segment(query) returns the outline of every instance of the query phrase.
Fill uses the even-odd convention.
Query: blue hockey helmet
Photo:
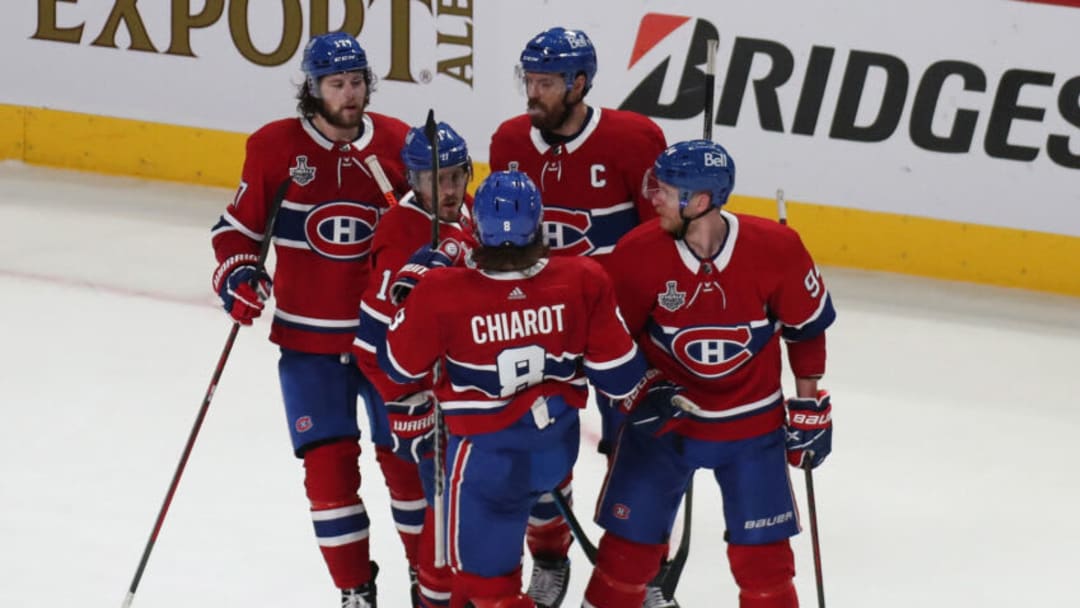
[[[451,126],[444,122],[438,122],[437,129],[439,152],[439,163],[441,169],[465,164],[471,162],[465,140]],[[413,127],[407,133],[401,155],[403,161],[409,172],[432,170],[431,145],[423,127]]]
[[[306,46],[303,54],[302,69],[307,79],[312,94],[318,97],[318,83],[321,78],[328,75],[354,71],[368,71],[368,64],[365,52],[353,35],[343,32],[331,32],[312,37]]]
[[[540,194],[536,186],[525,173],[510,170],[495,172],[488,176],[476,191],[473,202],[473,213],[477,238],[482,245],[492,247],[508,245],[521,247],[531,244],[538,238],[542,221],[542,206]]]
[[[710,192],[712,206],[720,207],[726,203],[735,183],[735,165],[733,160],[725,149],[719,144],[708,140],[700,139],[679,142],[669,147],[659,155],[651,169],[646,173],[644,189],[646,198],[650,197],[650,181],[655,179],[671,185],[679,190],[679,206],[685,208],[693,194],[700,192]]]
[[[586,81],[585,86],[586,91],[590,88],[597,69],[597,58],[594,44],[583,31],[558,27],[554,27],[538,34],[528,41],[520,56],[520,68],[522,72],[559,73],[563,75],[568,89],[572,88],[574,80],[579,73],[584,73]]]

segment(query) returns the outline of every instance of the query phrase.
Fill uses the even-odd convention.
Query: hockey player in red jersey
[[[596,51],[586,32],[554,26],[530,39],[521,53],[518,77],[527,98],[527,112],[502,123],[492,137],[489,159],[493,171],[511,168],[527,173],[540,190],[544,203],[544,236],[554,255],[579,255],[602,256],[611,252],[617,240],[641,222],[656,216],[650,203],[640,195],[641,179],[666,144],[662,131],[651,119],[637,113],[588,105],[584,100],[592,85],[597,69]],[[570,530],[551,500],[544,500],[533,515],[528,541],[535,565],[529,594],[542,598],[554,598],[565,592],[569,571],[568,552],[571,541]],[[600,450],[605,453],[621,419],[602,396],[598,396],[604,423]],[[569,496],[569,482],[560,485],[561,492]]]
[[[381,400],[372,404],[369,411],[377,458],[390,490],[399,532],[406,543],[406,553],[417,580],[415,603],[426,608],[446,605],[451,593],[449,569],[434,569],[433,511],[428,506],[422,482],[433,485],[432,455],[427,452],[427,429],[418,429],[407,441],[395,440],[390,431],[390,419],[430,400],[430,382],[399,384],[389,379],[379,367],[376,356],[377,346],[385,341],[387,326],[396,308],[394,300],[402,295],[394,291],[392,279],[418,248],[430,242],[432,221],[432,183],[431,145],[421,126],[408,130],[401,153],[412,190],[393,208],[384,215],[375,233],[371,252],[372,276],[360,304],[360,326],[353,344],[357,361],[364,374],[378,389]],[[469,219],[467,186],[472,174],[472,163],[465,140],[447,123],[437,125],[440,161],[438,211],[443,250],[458,258],[475,244]],[[426,495],[433,493],[433,487],[426,487]],[[422,467],[424,475],[422,481],[418,464]]]
[[[583,100],[590,89],[597,69],[596,50],[584,31],[554,27],[531,38],[520,55],[519,77],[527,99],[527,112],[503,122],[493,135],[490,148],[490,163],[493,171],[511,168],[527,173],[539,188],[544,201],[544,236],[554,255],[602,255],[611,252],[617,240],[641,222],[656,216],[650,203],[639,195],[642,176],[666,145],[662,131],[651,119],[633,112],[590,106]]]
[[[600,608],[639,606],[664,554],[678,506],[691,476],[698,468],[712,469],[723,498],[730,568],[738,585],[741,608],[789,608],[797,605],[790,537],[800,530],[787,464],[800,466],[806,458],[816,467],[831,450],[831,410],[829,394],[817,386],[825,370],[825,331],[836,317],[832,302],[816,266],[796,233],[782,224],[722,210],[734,184],[735,164],[722,146],[703,139],[674,144],[658,157],[644,187],[660,218],[636,229],[621,240],[607,264],[625,320],[651,366],[636,394],[621,404],[629,413],[615,446],[611,468],[597,506],[596,521],[606,530],[586,593],[585,607]],[[781,338],[787,342],[788,361],[795,377],[795,396],[784,401],[781,389]]]
[[[363,159],[375,154],[396,190],[408,190],[398,153],[408,127],[396,119],[366,111],[373,79],[364,51],[353,37],[342,32],[313,37],[303,52],[304,80],[298,95],[299,117],[273,121],[249,136],[240,189],[211,232],[218,265],[212,283],[233,319],[248,325],[259,316],[272,287],[277,300],[269,339],[281,348],[278,370],[294,454],[305,463],[305,484],[317,541],[335,585],[342,590],[342,605],[355,608],[376,606],[374,563],[369,559],[368,518],[358,493],[360,482],[356,396],[374,392],[350,359],[351,342],[358,325],[357,310],[369,273],[368,256],[374,230],[387,202]],[[260,240],[273,237],[277,258],[274,276],[259,274],[255,265]],[[286,180],[290,181],[271,233],[266,234],[274,193]]]
[[[550,257],[541,237],[541,196],[524,173],[508,171],[491,174],[475,193],[474,217],[479,246],[471,253],[471,267],[437,268],[424,273],[390,324],[379,364],[398,382],[419,382],[437,365],[441,368],[434,390],[445,417],[449,438],[447,454],[447,541],[449,560],[455,572],[451,607],[462,608],[469,602],[476,608],[529,608],[540,604],[521,592],[522,546],[530,511],[543,494],[568,475],[577,455],[579,440],[578,410],[587,403],[587,381],[614,399],[628,395],[644,372],[644,362],[618,314],[609,278],[594,260],[572,257]],[[413,412],[418,421],[430,417],[430,408]]]

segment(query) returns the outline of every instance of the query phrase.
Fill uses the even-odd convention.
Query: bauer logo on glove
[[[811,468],[819,466],[831,451],[832,427],[830,394],[822,389],[815,398],[792,398],[787,400],[788,420],[786,436],[786,447],[790,465],[802,468],[808,463]]]

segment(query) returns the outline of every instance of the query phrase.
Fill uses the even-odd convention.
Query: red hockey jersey
[[[649,364],[662,372],[667,378],[687,388],[687,396],[702,408],[677,427],[677,432],[700,439],[726,440],[752,437],[777,428],[784,422],[781,389],[781,352],[779,340],[804,341],[819,337],[836,317],[831,298],[812,259],[794,230],[766,219],[720,211],[728,225],[728,236],[718,253],[712,259],[699,259],[682,240],[676,240],[660,227],[658,220],[642,225],[621,240],[613,254],[604,263],[614,282],[619,305]],[[822,351],[818,369],[805,371],[809,375],[824,374],[824,355]]]
[[[432,216],[416,201],[415,193],[410,192],[398,205],[385,213],[375,233],[371,254],[372,277],[363,295],[360,307],[360,325],[353,343],[353,351],[359,367],[375,386],[384,400],[391,400],[421,389],[417,384],[401,385],[391,380],[380,370],[376,355],[378,345],[385,341],[387,327],[396,309],[390,301],[389,293],[392,277],[418,248],[431,242]],[[460,222],[440,222],[439,240],[453,239],[466,250],[473,248],[476,244],[468,214],[472,198],[467,194]]]
[[[544,229],[547,242],[556,255],[603,255],[611,252],[618,240],[638,224],[656,216],[651,203],[641,196],[642,176],[666,147],[664,134],[651,119],[637,113],[611,109],[592,108],[582,132],[568,142],[553,146],[546,142],[538,129],[532,127],[528,115],[520,115],[501,124],[492,138],[489,159],[493,172],[514,167],[530,176],[540,190],[544,208]]]
[[[527,413],[540,396],[560,396],[572,407],[584,408],[587,398],[587,381],[613,398],[626,396],[645,372],[645,362],[618,314],[610,279],[596,262],[587,258],[546,258],[524,272],[489,273],[470,268],[432,269],[418,284],[390,324],[380,363],[390,376],[399,382],[416,381],[428,374],[437,361],[443,365],[435,390],[451,433],[462,435],[494,432],[508,426]]]
[[[273,241],[277,258],[273,290],[276,301],[270,340],[284,347],[310,353],[348,352],[358,325],[357,310],[369,273],[368,257],[374,231],[387,202],[363,160],[375,154],[396,192],[406,192],[408,187],[399,153],[409,126],[399,120],[374,113],[365,114],[361,137],[353,142],[335,142],[322,135],[309,120],[302,118],[283,119],[267,124],[248,138],[241,184],[236,195],[212,230],[212,243],[219,262],[239,253],[256,253],[266,228],[271,199],[284,180],[291,180],[274,225]]]

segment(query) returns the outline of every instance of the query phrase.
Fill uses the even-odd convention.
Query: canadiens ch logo
[[[749,326],[740,325],[736,326],[699,326],[682,329],[673,336],[670,345],[670,351],[674,358],[690,371],[699,377],[713,379],[722,377],[732,373],[752,358],[751,343],[754,334]]]
[[[545,241],[550,247],[561,255],[585,255],[596,249],[594,244],[587,234],[592,227],[592,218],[587,211],[544,205],[543,228]]]
[[[659,305],[670,312],[674,312],[683,306],[686,300],[686,292],[681,292],[677,290],[677,281],[666,281],[666,291],[657,296],[657,300]]]
[[[290,168],[289,172],[292,179],[296,184],[302,187],[311,183],[315,178],[316,168],[308,166],[308,160],[306,155],[298,155],[295,160],[296,165]]]
[[[296,431],[300,433],[306,432],[310,430],[313,426],[312,420],[310,416],[302,416],[296,420],[295,425]]]
[[[304,224],[305,237],[312,250],[325,257],[338,260],[360,259],[368,254],[379,215],[378,209],[366,204],[344,201],[332,201],[316,206],[307,214]]]

